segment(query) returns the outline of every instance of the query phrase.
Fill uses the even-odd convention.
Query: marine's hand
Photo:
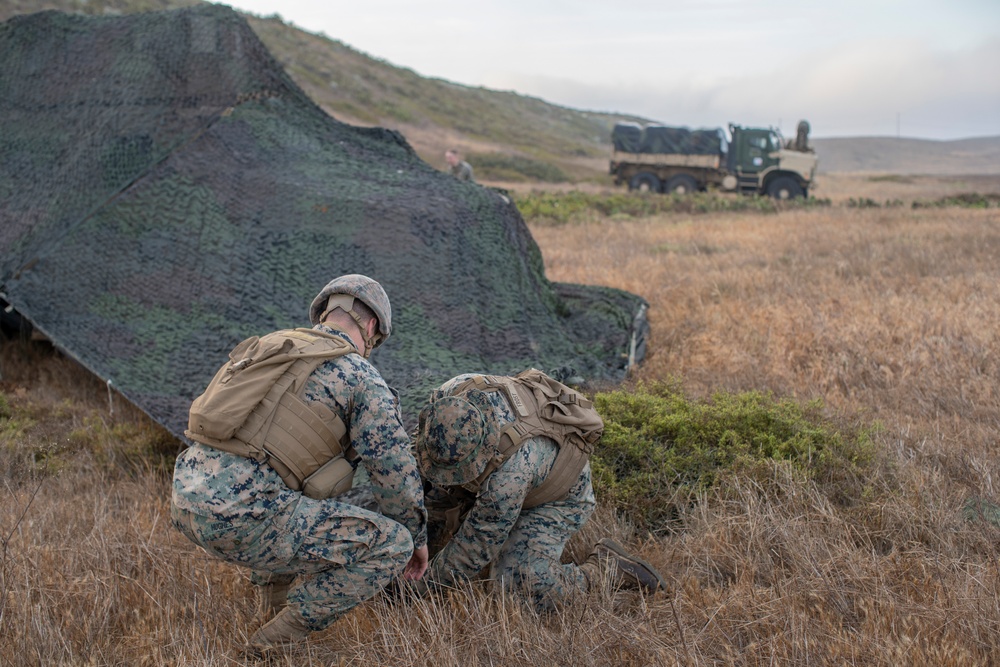
[[[403,575],[404,579],[412,581],[421,579],[428,567],[428,548],[426,545],[418,549],[414,550],[413,554],[404,569]]]

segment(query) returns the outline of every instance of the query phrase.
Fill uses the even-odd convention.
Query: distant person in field
[[[448,149],[445,153],[445,159],[449,166],[451,174],[461,181],[474,182],[473,169],[469,163],[461,159],[459,153],[454,149]]]
[[[427,568],[426,523],[421,477],[399,414],[396,397],[367,357],[391,334],[391,312],[388,297],[378,282],[355,273],[331,280],[316,296],[308,311],[313,328],[284,330],[240,343],[204,394],[193,403],[187,436],[196,443],[177,456],[173,482],[171,515],[174,526],[211,555],[251,570],[265,623],[249,638],[253,648],[264,649],[304,639],[313,631],[322,630],[359,603],[372,597],[397,576],[418,580]],[[355,468],[360,465],[368,474],[380,514],[349,503],[341,496],[351,488]]]
[[[456,376],[431,393],[430,402],[421,412],[415,443],[418,463],[425,482],[429,542],[432,557],[426,580],[427,587],[448,586],[474,578],[489,565],[492,579],[508,589],[525,596],[538,610],[547,610],[599,585],[607,578],[616,586],[655,592],[666,587],[657,570],[610,539],[601,539],[583,564],[561,564],[561,555],[569,539],[584,526],[596,506],[588,455],[603,432],[603,422],[590,401],[581,394],[532,368],[514,377],[468,374]]]

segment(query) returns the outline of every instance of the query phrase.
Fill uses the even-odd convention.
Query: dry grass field
[[[907,204],[920,200],[932,200],[964,193],[1000,194],[1000,176],[983,175],[947,176],[932,176],[880,173],[822,173],[817,176],[815,185],[810,189],[810,195],[820,199],[828,199],[833,204],[845,204],[852,200],[868,199],[883,204],[887,201],[898,201]],[[625,192],[625,186],[613,186],[610,177],[602,178],[600,182],[545,184],[543,189],[547,192],[565,192],[577,190],[589,193],[615,194]],[[538,185],[531,183],[499,182],[483,181],[488,185],[504,188],[516,193],[524,194],[541,189]],[[590,163],[594,170],[606,171],[606,160],[595,160]],[[443,159],[430,164],[443,164]],[[732,198],[737,195],[724,195]]]
[[[831,418],[842,424],[876,424],[877,462],[859,497],[834,502],[816,486],[775,466],[770,474],[736,475],[689,507],[676,534],[656,537],[636,530],[605,506],[570,546],[567,557],[581,558],[600,535],[616,535],[659,567],[674,589],[653,599],[607,589],[595,592],[555,614],[539,617],[516,600],[475,585],[440,599],[369,602],[302,646],[260,662],[240,649],[256,625],[251,588],[245,575],[204,555],[169,526],[169,463],[177,444],[75,364],[38,343],[5,342],[0,353],[0,665],[550,665],[981,665],[1000,664],[1000,529],[988,520],[992,510],[963,512],[970,497],[999,502],[1000,364],[1000,210],[853,208],[837,203],[851,196],[893,200],[902,183],[858,177],[855,184],[873,190],[849,194],[849,182],[833,206],[780,212],[614,219],[558,226],[532,225],[551,279],[616,286],[648,299],[652,333],[647,359],[627,384],[674,378],[692,396],[755,388],[798,400],[822,399]],[[952,182],[936,181],[921,191],[956,188]]]

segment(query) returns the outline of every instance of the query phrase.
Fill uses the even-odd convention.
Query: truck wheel
[[[767,186],[767,194],[775,199],[784,200],[798,198],[804,196],[804,191],[797,181],[789,177],[782,176],[775,179]]]
[[[648,172],[640,172],[633,176],[629,183],[629,189],[644,192],[661,192],[661,183],[659,179],[655,174]]]
[[[666,192],[671,194],[684,195],[692,193],[698,190],[698,186],[697,182],[692,176],[685,174],[680,174],[668,179],[666,186]]]

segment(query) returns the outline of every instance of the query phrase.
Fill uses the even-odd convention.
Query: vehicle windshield
[[[772,151],[776,151],[780,150],[783,146],[783,141],[781,136],[777,131],[773,131],[769,134],[770,144],[770,148]]]

